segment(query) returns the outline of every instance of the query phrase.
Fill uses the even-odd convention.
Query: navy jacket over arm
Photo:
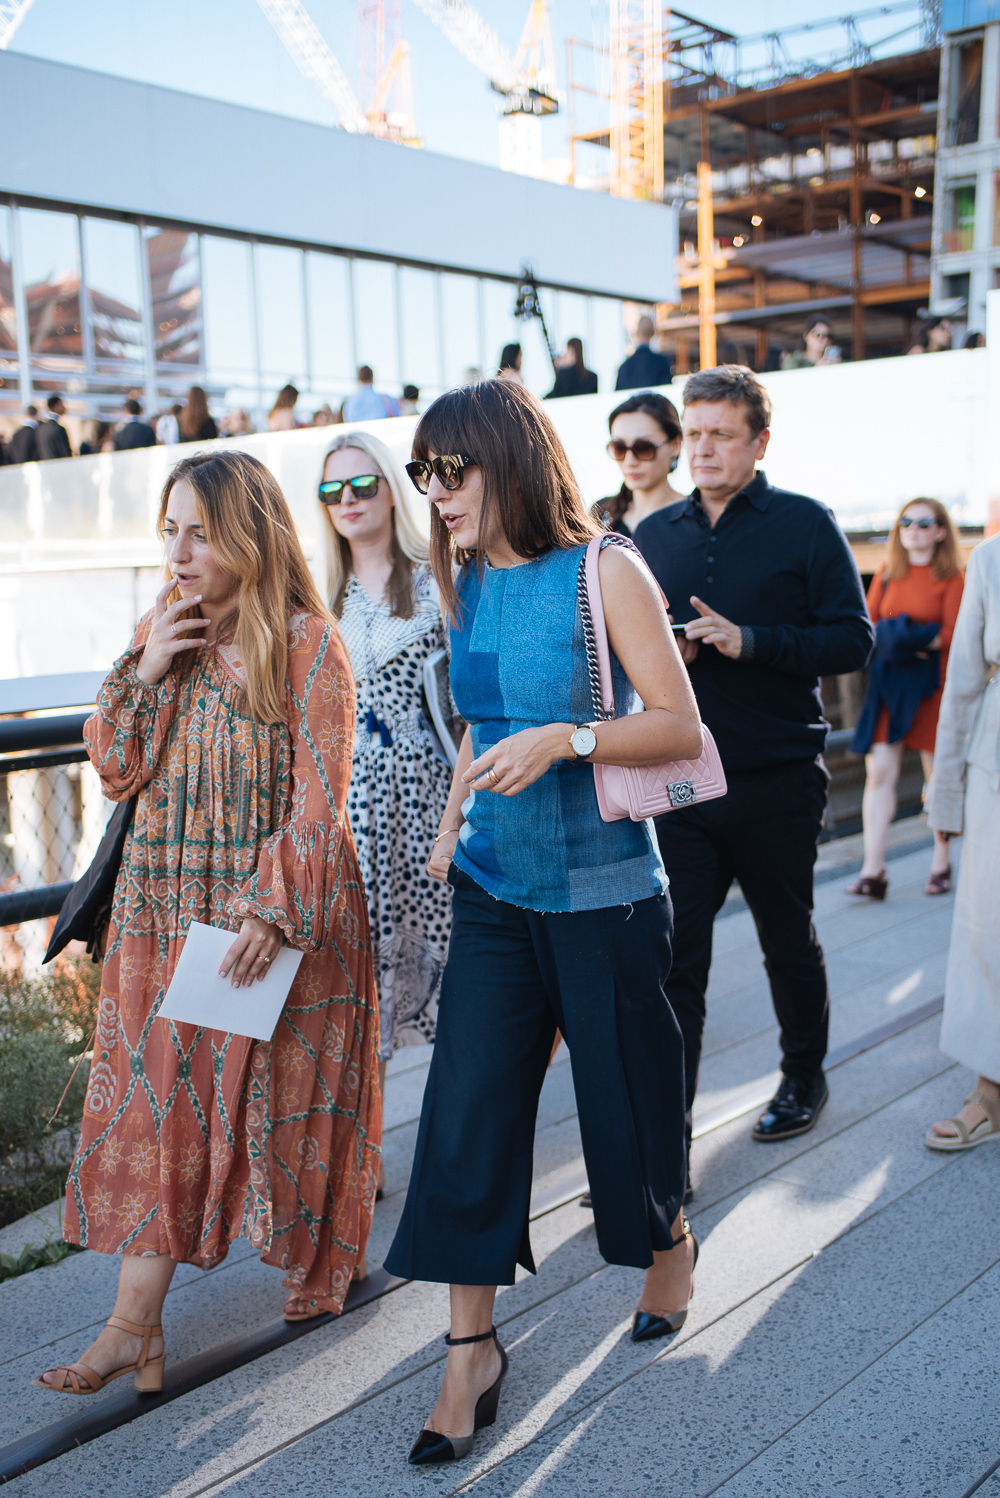
[[[727,771],[756,769],[816,757],[824,748],[828,726],[822,715],[819,678],[862,668],[871,650],[872,632],[859,577],[850,548],[831,511],[815,500],[773,487],[759,470],[750,485],[730,502],[713,530],[696,491],[691,497],[657,511],[638,526],[633,537],[665,593],[677,623],[699,618],[689,599],[693,594],[743,630],[743,652],[737,661],[702,643],[689,671],[703,719],[715,737]]]
[[[875,631],[875,652],[870,666],[867,690],[862,710],[851,746],[854,753],[867,754],[873,742],[882,705],[887,706],[889,718],[887,742],[891,744],[905,739],[922,701],[936,691],[940,684],[940,653],[929,650],[930,643],[940,631],[938,623],[919,623],[904,614],[879,621]]]

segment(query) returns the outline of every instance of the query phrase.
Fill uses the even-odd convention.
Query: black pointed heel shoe
[[[476,1431],[495,1423],[502,1383],[508,1372],[509,1364],[507,1354],[498,1339],[494,1325],[489,1332],[465,1338],[456,1338],[446,1335],[444,1339],[448,1346],[469,1344],[491,1340],[495,1341],[501,1360],[501,1369],[495,1381],[478,1399],[475,1407],[473,1433],[464,1437],[451,1437],[424,1428],[408,1455],[408,1463],[416,1465],[434,1464],[453,1461],[465,1457],[472,1448]]]
[[[688,1308],[686,1307],[680,1311],[664,1316],[638,1310],[634,1314],[630,1339],[634,1342],[645,1342],[677,1333],[683,1326],[687,1318]],[[684,1238],[690,1236],[694,1247],[694,1258],[692,1266],[692,1280],[699,1253],[699,1242],[685,1219],[683,1238],[672,1241],[672,1247],[680,1246]],[[693,1297],[693,1282],[691,1294]]]

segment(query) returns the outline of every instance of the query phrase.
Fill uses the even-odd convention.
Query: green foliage
[[[13,1220],[60,1195],[74,1145],[88,1078],[87,1052],[96,1020],[101,969],[85,959],[60,960],[54,970],[29,979],[7,971],[0,971],[0,1225]],[[57,1117],[50,1123],[66,1084],[70,1085]]]
[[[0,1282],[28,1273],[38,1268],[59,1262],[71,1254],[82,1251],[75,1245],[59,1240],[49,1239],[43,1244],[28,1243],[17,1258],[10,1254],[0,1252]]]

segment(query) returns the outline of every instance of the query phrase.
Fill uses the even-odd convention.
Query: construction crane
[[[380,77],[376,78],[376,90],[365,110],[371,133],[380,138],[389,139],[408,146],[420,148],[424,143],[416,132],[409,67],[410,48],[404,41],[398,41],[389,58]]]
[[[369,122],[337,59],[299,0],[258,0],[259,5],[302,74],[336,105],[340,127],[353,133],[370,134]]]
[[[420,9],[475,68],[486,76],[492,89],[505,99],[500,125],[500,166],[534,176],[542,174],[541,119],[558,112],[547,0],[533,0],[516,54],[513,58],[498,34],[466,0],[414,0]]]
[[[34,0],[0,0],[0,50],[5,50],[9,44],[32,4]]]
[[[658,0],[610,0],[609,43],[611,66],[611,114],[610,118],[611,190],[615,196],[662,201],[664,176],[663,153],[663,99],[665,68],[663,15]]]
[[[410,49],[401,37],[400,8],[399,0],[357,0],[356,12],[359,38],[359,93],[370,132],[378,137],[417,147],[422,145],[415,126],[409,66]]]

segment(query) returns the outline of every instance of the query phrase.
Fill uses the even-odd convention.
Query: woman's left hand
[[[255,979],[263,979],[284,942],[283,934],[277,926],[253,917],[246,917],[219,970],[220,976],[225,977],[232,973],[232,986],[236,988],[243,986],[249,987]]]
[[[472,761],[462,778],[476,791],[490,791],[509,796],[516,795],[539,779],[558,760],[571,757],[570,738],[574,727],[569,724],[550,724],[543,727],[526,729],[501,740]]]

